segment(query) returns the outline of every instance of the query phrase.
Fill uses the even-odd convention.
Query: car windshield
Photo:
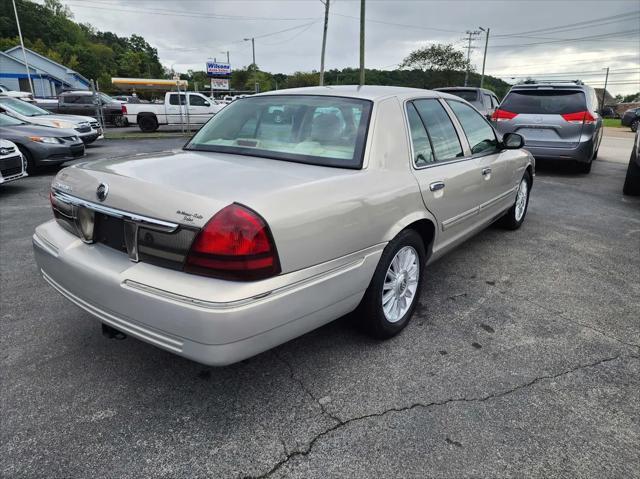
[[[586,100],[583,91],[571,90],[520,90],[510,92],[501,104],[500,109],[516,113],[529,114],[564,114],[578,112],[586,110]]]
[[[48,111],[24,101],[11,98],[0,98],[0,105],[12,110],[22,115],[26,116],[31,117],[51,114]]]
[[[206,124],[184,148],[191,150],[198,150],[258,156],[280,160],[328,166],[351,168],[361,167],[372,102],[366,100],[340,97],[304,95],[266,95],[237,100],[226,107]]]
[[[0,114],[0,127],[4,127],[11,126],[22,125],[26,123],[16,119],[5,114]]]
[[[439,90],[459,97],[465,100],[470,102],[474,102],[478,100],[478,95],[476,90]]]

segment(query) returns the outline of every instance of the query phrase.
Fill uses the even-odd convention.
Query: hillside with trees
[[[16,0],[25,46],[62,64],[78,72],[87,78],[98,80],[103,89],[109,89],[111,76],[161,78],[164,74],[156,49],[151,47],[143,38],[135,34],[127,38],[118,36],[110,32],[100,32],[88,24],[75,23],[71,11],[58,0],[46,0],[43,5],[24,0]],[[11,0],[0,0],[0,51],[19,45],[19,39]]]

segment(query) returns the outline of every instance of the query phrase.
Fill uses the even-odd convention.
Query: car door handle
[[[491,174],[492,170],[491,168],[483,168],[482,171],[482,175],[485,176]]]
[[[433,192],[441,190],[445,188],[445,183],[442,181],[436,181],[438,182],[434,182],[429,185],[429,189]]]

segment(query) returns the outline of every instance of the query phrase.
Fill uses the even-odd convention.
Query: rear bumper
[[[579,143],[577,147],[573,148],[543,147],[533,146],[529,146],[525,144],[524,149],[530,152],[537,159],[568,160],[582,162],[589,162],[593,156],[594,150],[594,139],[588,139],[590,140]]]
[[[177,354],[208,365],[226,365],[253,356],[316,328],[353,310],[359,303],[376,267],[384,244],[311,268],[252,283],[237,283],[192,275],[147,264],[131,262],[126,255],[101,244],[88,245],[60,227],[54,220],[38,226],[32,239],[37,265],[45,280],[71,301],[103,322],[132,336]]]

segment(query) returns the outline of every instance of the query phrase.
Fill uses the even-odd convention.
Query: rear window
[[[478,101],[478,92],[475,90],[438,90],[440,91],[454,95],[459,97],[469,102],[474,102]]]
[[[586,99],[583,91],[569,90],[523,90],[521,91],[513,91],[509,93],[500,106],[501,109],[516,113],[529,114],[564,114],[578,112],[586,110]]]
[[[347,168],[361,168],[372,102],[360,99],[325,96],[299,95],[268,95],[237,100],[223,109],[202,128],[184,148],[191,150],[211,151],[264,157],[280,160]]]

